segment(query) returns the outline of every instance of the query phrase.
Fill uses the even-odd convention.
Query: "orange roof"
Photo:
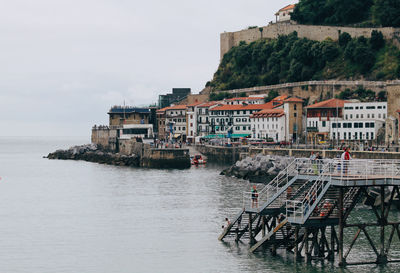
[[[284,109],[280,109],[282,108],[278,109],[265,109],[261,111],[255,113],[250,116],[250,118],[268,117],[279,117],[284,116]]]
[[[165,108],[158,109],[157,112],[161,112],[159,113],[164,112],[166,111],[164,110],[166,110],[170,107],[163,107]]]
[[[288,96],[286,95],[282,95],[277,97],[273,99],[271,100],[273,101],[282,101],[288,98]]]
[[[274,105],[272,101],[271,102],[264,104],[259,104],[241,105],[224,105],[213,108],[212,110],[217,111],[221,111],[234,110],[232,111],[239,110],[257,110],[268,109],[272,109],[281,105],[282,104],[277,105]]]
[[[344,100],[334,98],[332,99],[331,99],[316,103],[312,105],[306,107],[307,109],[320,108],[335,108],[337,107],[342,108],[344,107],[344,103],[345,103],[349,102]]]
[[[284,11],[294,9],[296,5],[295,4],[292,4],[288,5],[278,11]]]
[[[400,109],[396,111],[396,112],[400,113]]]
[[[301,102],[302,104],[303,100],[303,99],[293,97],[291,98],[287,98],[289,99],[284,100],[284,102]]]
[[[248,100],[262,100],[265,98],[263,97],[236,97],[238,98],[225,99],[228,101],[233,101]]]

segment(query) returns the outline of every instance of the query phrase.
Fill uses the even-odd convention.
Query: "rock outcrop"
[[[247,157],[241,161],[237,161],[234,165],[227,169],[221,172],[221,175],[232,176],[245,179],[250,181],[254,183],[267,183],[271,181],[280,171],[286,168],[290,163],[293,159],[292,157],[274,156],[258,154],[254,157]]]
[[[140,166],[140,157],[136,155],[132,155],[128,156],[110,152],[106,150],[102,149],[98,146],[94,144],[89,144],[85,145],[76,146],[72,147],[67,150],[58,150],[52,153],[48,154],[47,158],[51,159],[70,160],[82,160],[90,162],[113,165],[124,166]]]

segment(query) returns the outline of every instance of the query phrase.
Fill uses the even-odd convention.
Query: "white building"
[[[187,105],[187,139],[190,143],[194,143],[195,142],[195,138],[197,135],[197,106],[201,104],[202,103],[195,103],[193,104]]]
[[[276,22],[282,22],[291,20],[291,13],[293,12],[296,5],[295,4],[291,4],[281,9],[275,14],[276,18]]]
[[[375,140],[378,134],[379,129],[384,126],[387,115],[387,102],[345,102],[343,109],[343,118],[338,120],[337,122],[333,121],[330,127],[330,138],[335,140],[336,139],[347,141]]]
[[[177,139],[180,138],[185,141],[186,137],[187,122],[186,119],[186,105],[174,105],[176,106],[171,106],[167,108],[166,109],[166,135],[169,139],[173,139],[173,138]]]
[[[206,136],[212,133],[212,128],[210,122],[210,110],[222,104],[219,102],[211,101],[213,102],[209,102],[201,104],[197,106],[197,135],[200,136]]]
[[[254,133],[253,138],[264,139],[268,141],[278,142],[286,140],[286,130],[287,124],[284,109],[280,108],[276,109],[267,109],[254,113],[250,118],[251,125]]]
[[[211,128],[210,132],[214,134],[218,134],[227,135],[229,131],[233,137],[254,136],[253,128],[251,125],[250,116],[254,113],[258,112],[265,109],[270,109],[274,108],[273,102],[270,102],[266,104],[257,104],[243,105],[239,104],[233,105],[224,105],[215,107],[210,110],[210,124]],[[276,106],[281,106],[281,104]]]
[[[380,120],[364,120],[359,119],[355,120],[341,120],[335,121],[331,123],[331,127],[330,138],[334,140],[339,139],[339,140],[350,141],[371,140],[375,140],[378,134],[379,129],[384,126],[384,122]]]
[[[387,102],[348,102],[344,104],[343,117],[346,120],[375,120],[385,121],[387,117]]]
[[[138,137],[144,139],[152,138],[154,137],[153,130],[153,124],[124,124],[120,130],[119,128],[120,139],[129,139]]]

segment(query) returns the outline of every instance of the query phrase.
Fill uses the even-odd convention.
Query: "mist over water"
[[[294,264],[291,254],[272,257],[268,251],[249,255],[247,243],[221,242],[217,240],[225,217],[236,215],[242,203],[242,191],[250,186],[248,182],[218,175],[224,166],[212,165],[184,170],[156,170],[110,166],[80,161],[49,160],[41,157],[55,150],[89,142],[86,138],[2,138],[0,143],[0,272],[94,272],[286,272],[400,272],[400,266],[395,264],[384,267],[370,266],[356,267],[340,270],[327,262],[308,266],[303,263]],[[366,240],[362,238],[354,247],[355,255],[368,257]],[[352,219],[374,217],[367,209],[359,208]],[[393,243],[393,251],[400,250],[398,238]],[[400,218],[395,213],[394,218]]]

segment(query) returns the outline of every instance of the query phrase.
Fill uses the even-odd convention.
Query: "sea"
[[[215,163],[183,170],[163,170],[113,166],[81,161],[59,160],[50,160],[45,157],[48,153],[75,145],[89,143],[90,139],[86,137],[0,137],[0,272],[10,273],[15,272],[49,273],[174,272],[283,272],[400,272],[400,264],[358,266],[342,269],[327,261],[316,261],[311,264],[295,263],[291,254],[281,251],[274,257],[267,251],[250,255],[247,242],[221,242],[217,239],[222,230],[225,217],[233,217],[242,207],[242,192],[251,186],[248,181],[223,176],[219,173],[228,166]],[[361,237],[355,244],[352,254],[354,259],[362,258],[371,259],[371,250],[365,237]],[[359,207],[355,211],[352,221],[362,220],[373,221],[374,216],[368,208]],[[400,254],[400,240],[395,236],[390,254]],[[345,234],[351,240],[356,230]],[[379,232],[371,233],[377,241]],[[399,220],[399,213],[394,213],[393,218]]]

